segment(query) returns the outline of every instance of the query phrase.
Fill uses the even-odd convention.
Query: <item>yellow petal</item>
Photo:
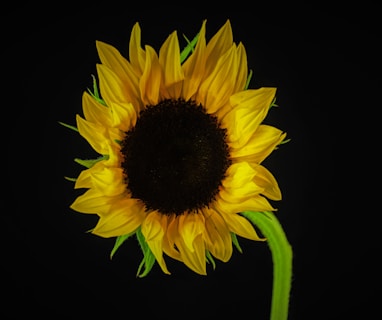
[[[98,190],[90,189],[83,194],[76,198],[74,202],[71,204],[70,208],[74,210],[82,213],[95,214],[101,215],[105,214],[109,211],[111,204],[117,199],[114,197],[107,197],[97,191]]]
[[[231,147],[236,148],[244,146],[252,136],[260,124],[264,119],[274,98],[276,90],[275,88],[262,88],[258,89],[251,89],[239,92],[231,96],[230,101],[232,108],[224,117],[222,120],[223,127],[227,128],[228,141]]]
[[[207,59],[206,64],[205,75],[208,76],[215,68],[216,64],[220,57],[224,55],[231,48],[233,44],[233,35],[231,25],[228,19],[226,22],[210,40],[207,45],[206,49],[206,53]]]
[[[160,91],[162,80],[162,73],[161,68],[158,57],[154,49],[150,46],[146,46],[146,58],[144,70],[139,82],[142,102],[143,100],[144,105],[154,105],[158,104]]]
[[[222,197],[226,202],[235,203],[241,202],[257,195],[263,191],[262,187],[255,184],[254,179],[256,172],[247,162],[239,162],[233,164],[228,168],[226,172],[227,176],[222,182],[223,189],[220,192],[221,199]]]
[[[108,107],[112,103],[122,103],[131,102],[131,99],[127,92],[124,84],[122,81],[114,71],[105,65],[101,64],[97,64],[96,66],[99,79],[100,92],[103,99]]]
[[[121,81],[122,86],[126,97],[126,101],[131,103],[139,110],[142,108],[139,91],[139,79],[130,63],[121,55],[117,49],[112,46],[100,41],[96,41],[97,48],[100,59],[103,65],[104,65],[114,72]]]
[[[140,77],[143,73],[143,71],[145,67],[145,52],[141,46],[141,31],[140,27],[138,23],[135,23],[132,29],[129,45],[129,59],[138,77]]]
[[[285,139],[287,133],[283,133],[280,129],[278,129],[272,126],[261,124],[246,144],[241,147],[231,149],[231,158],[239,158],[242,160],[247,160],[256,163],[260,163],[271,154],[274,149]]]
[[[208,208],[204,208],[203,212],[205,219],[205,232],[203,233],[203,237],[206,244],[207,250],[211,252],[213,256],[214,256],[224,262],[227,262],[230,258],[232,254],[232,241],[230,231],[227,226],[224,220],[215,210]]]
[[[213,114],[219,118],[217,119],[222,119],[228,111],[232,108],[230,102],[227,98],[229,94],[231,95],[237,92],[245,89],[245,85],[247,80],[248,72],[246,51],[242,43],[240,43],[236,49],[235,58],[234,62],[231,66],[231,70],[229,70],[227,75],[222,75],[220,80],[224,82],[223,86],[228,86],[229,82],[230,84],[228,89],[220,89],[223,90],[227,90],[225,96],[221,94],[220,103],[218,103],[218,100],[214,101],[212,105],[208,105],[208,111],[215,113]],[[214,84],[217,86],[216,91],[220,86],[219,81]],[[230,78],[231,82],[227,81],[225,80]],[[219,70],[219,67],[215,68],[215,69]],[[223,78],[228,77],[225,79]]]
[[[258,164],[255,168],[256,172],[257,172],[254,178],[254,182],[263,189],[262,194],[263,195],[269,199],[274,200],[281,200],[282,198],[281,192],[277,182],[275,178],[270,171],[263,166]]]
[[[204,76],[206,59],[206,53],[205,55],[206,47],[205,30],[206,20],[204,20],[200,32],[199,30],[198,41],[195,48],[193,52],[187,59],[183,64],[183,70],[185,75],[182,89],[182,96],[186,101],[193,97],[197,91],[202,80]]]
[[[170,274],[166,266],[163,256],[163,241],[167,228],[167,221],[168,217],[155,211],[153,211],[147,215],[145,219],[142,224],[142,233],[147,243],[164,273]]]
[[[194,240],[197,236],[202,234],[204,231],[204,217],[199,214],[190,213],[192,214],[183,214],[178,217],[179,221],[179,233],[189,251],[194,252],[197,248],[194,247]]]
[[[228,213],[236,213],[246,211],[261,211],[259,212],[268,211],[274,211],[276,210],[269,202],[265,197],[261,195],[257,195],[251,198],[236,203],[227,201],[220,196],[220,193],[217,197],[216,206],[219,208],[218,211],[224,211]]]
[[[97,40],[96,42],[96,46],[98,53],[100,59],[102,64],[105,65],[116,73],[118,77],[124,80],[131,71],[131,67],[129,66],[129,62],[124,58],[116,48],[104,42]]]
[[[178,39],[176,31],[173,31],[163,44],[160,49],[159,54],[159,61],[164,71],[163,73],[164,77],[164,84],[165,88],[163,92],[163,97],[169,99],[179,99],[182,87],[182,81],[184,78],[183,69],[182,71],[180,60],[180,51]]]
[[[119,128],[115,128],[109,127],[107,131],[109,140],[108,144],[109,150],[107,154],[110,156],[109,159],[108,163],[111,163],[111,155],[120,157],[120,155],[121,145],[116,141],[121,141],[125,138],[125,133]]]
[[[91,188],[93,184],[92,183],[91,174],[90,169],[82,170],[77,178],[75,182],[75,189],[87,188]],[[94,166],[93,167],[94,169]]]
[[[247,58],[246,51],[244,45],[240,42],[237,47],[237,54],[236,52],[238,67],[237,75],[236,77],[236,81],[233,92],[236,92],[241,91],[245,89],[246,81],[247,83],[248,73]]]
[[[259,237],[254,227],[247,219],[237,213],[244,211],[239,208],[236,211],[234,206],[228,204],[221,200],[218,200],[214,205],[216,210],[221,215],[228,227],[230,231],[242,237],[253,240],[258,241],[263,239]],[[245,201],[249,202],[250,200]]]
[[[115,237],[131,233],[138,229],[138,228],[142,223],[146,216],[145,209],[143,205],[135,199],[129,198],[125,198],[117,202],[112,205],[112,206],[108,215],[101,216],[96,226],[93,230],[92,233],[102,237]]]
[[[111,102],[109,106],[112,111],[112,126],[117,128],[124,132],[126,132],[130,130],[136,124],[137,116],[136,108],[134,107],[132,103],[117,103]]]
[[[205,245],[203,235],[205,229],[204,224],[204,219],[203,215],[199,214],[192,214],[183,214],[178,217],[179,221],[178,228],[179,240],[176,244],[180,252],[183,261],[190,269],[199,274],[206,275],[206,266]]]
[[[172,258],[183,262],[182,258],[179,251],[176,248],[176,243],[179,243],[179,237],[178,228],[179,220],[178,218],[174,216],[170,216],[168,219],[168,224],[167,231],[165,235],[163,245],[163,249],[166,254]]]
[[[228,102],[230,97],[234,92],[238,70],[238,61],[237,56],[236,47],[234,44],[218,61],[215,68],[213,69],[211,73],[202,83],[197,93],[196,100],[202,104],[206,108],[208,113],[215,113]]]
[[[124,95],[126,98],[126,102],[130,102],[134,105],[137,110],[139,110],[144,106],[141,103],[139,89],[139,79],[134,70],[134,69],[127,59],[124,58],[117,49],[112,46],[100,41],[96,41],[96,44],[101,63],[107,67],[114,72],[116,76],[120,79],[122,87],[124,91]]]
[[[85,118],[87,121],[95,123],[100,124],[106,127],[111,126],[110,115],[110,109],[96,101],[88,92],[84,92],[84,93],[82,97],[82,105],[83,111]]]
[[[120,168],[110,168],[104,167],[100,170],[91,173],[94,188],[100,190],[98,191],[106,196],[115,196],[124,193],[126,190],[126,185],[124,182],[123,170]]]
[[[196,250],[192,252],[184,248],[184,243],[179,244],[179,249],[181,253],[184,264],[192,270],[197,273],[201,275],[206,275],[206,259],[205,244],[202,235],[198,235],[194,240],[193,243]]]
[[[75,182],[75,189],[86,188],[93,188],[92,173],[102,170],[104,167],[103,163],[98,162],[90,168],[81,171],[77,178]]]
[[[108,133],[105,127],[98,124],[89,122],[83,119],[81,116],[77,115],[76,118],[77,123],[77,127],[81,136],[85,138],[95,151],[103,155],[107,154],[109,150],[108,143],[109,145],[109,140]]]

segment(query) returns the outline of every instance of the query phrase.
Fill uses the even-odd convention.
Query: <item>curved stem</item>
[[[254,212],[246,211],[241,214],[252,223],[257,226],[266,238],[271,251],[273,263],[273,282],[272,299],[270,320],[287,320],[288,318],[289,303],[292,275],[292,249],[288,241],[281,225],[275,216],[272,212]]]

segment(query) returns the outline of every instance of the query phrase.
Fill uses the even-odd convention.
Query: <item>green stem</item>
[[[273,282],[272,299],[270,320],[288,320],[288,315],[289,303],[292,275],[292,249],[288,241],[281,225],[275,216],[272,212],[250,212],[248,211],[241,214],[259,228],[262,233],[266,238],[272,254],[273,266]]]

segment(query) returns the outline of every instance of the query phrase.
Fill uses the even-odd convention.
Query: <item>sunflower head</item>
[[[265,240],[258,235],[252,223],[241,213],[247,211],[275,211],[269,200],[281,200],[281,193],[275,178],[261,163],[285,140],[286,133],[272,126],[262,123],[275,99],[276,89],[271,87],[248,89],[251,74],[248,70],[246,52],[242,43],[236,44],[233,40],[231,25],[228,20],[207,42],[206,35],[206,21],[203,21],[198,35],[181,50],[176,31],[172,32],[157,51],[149,45],[141,47],[141,30],[138,22],[132,27],[128,55],[124,56],[115,47],[100,41],[95,42],[101,62],[97,65],[98,83],[94,76],[94,89],[83,93],[83,115],[76,115],[77,126],[67,126],[78,131],[88,142],[98,155],[95,159],[76,161],[85,167],[75,180],[75,188],[86,189],[70,206],[78,212],[98,215],[99,219],[92,233],[102,237],[115,237],[116,241],[111,253],[111,257],[124,241],[135,235],[142,249],[143,259],[138,269],[138,276],[146,276],[156,261],[164,272],[168,274],[165,257],[180,261],[198,274],[206,274],[206,262],[215,266],[214,258],[227,263],[235,246],[240,250],[237,236],[257,241]]]

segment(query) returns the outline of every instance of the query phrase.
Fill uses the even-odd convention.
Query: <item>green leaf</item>
[[[63,125],[63,126],[68,128],[74,131],[78,132],[78,131],[77,127],[67,124],[63,122],[58,121],[59,124]]]
[[[243,253],[243,251],[238,241],[237,236],[235,233],[231,232],[231,235],[232,241],[237,250],[241,253]]]
[[[106,104],[104,100],[100,97],[99,91],[97,85],[96,79],[94,75],[92,75],[93,81],[93,90],[92,92],[89,88],[88,91],[93,98],[98,102],[103,105],[106,106]]]
[[[275,99],[273,99],[269,108],[274,107],[278,107],[278,105],[276,103],[276,97],[273,98]]]
[[[91,168],[94,164],[100,161],[109,159],[109,155],[104,155],[94,159],[83,159],[75,158],[74,161],[79,164],[87,168]]]
[[[189,41],[189,40],[184,34],[183,36],[187,42],[187,46],[181,51],[180,56],[180,60],[182,64],[194,49],[197,43],[199,37],[199,33],[191,40],[193,41]]]
[[[215,270],[216,266],[215,260],[214,259],[210,252],[207,250],[206,252],[207,262],[211,263],[214,270]]]
[[[156,260],[154,255],[150,249],[142,233],[140,228],[136,231],[136,235],[142,251],[144,256],[138,268],[137,273],[136,275],[141,278],[146,276],[151,270]],[[142,268],[144,268],[143,272]]]
[[[75,178],[64,176],[65,179],[69,181],[74,182],[78,179],[76,178]]]
[[[135,233],[136,232],[133,232],[128,234],[120,236],[117,237],[114,245],[110,254],[110,259],[112,259],[114,255],[119,248],[129,237]]]
[[[285,144],[291,141],[291,138],[284,140],[279,143],[280,145]]]
[[[247,90],[249,86],[250,82],[252,78],[253,72],[252,70],[249,70],[249,75],[248,75],[245,87],[245,90]]]

